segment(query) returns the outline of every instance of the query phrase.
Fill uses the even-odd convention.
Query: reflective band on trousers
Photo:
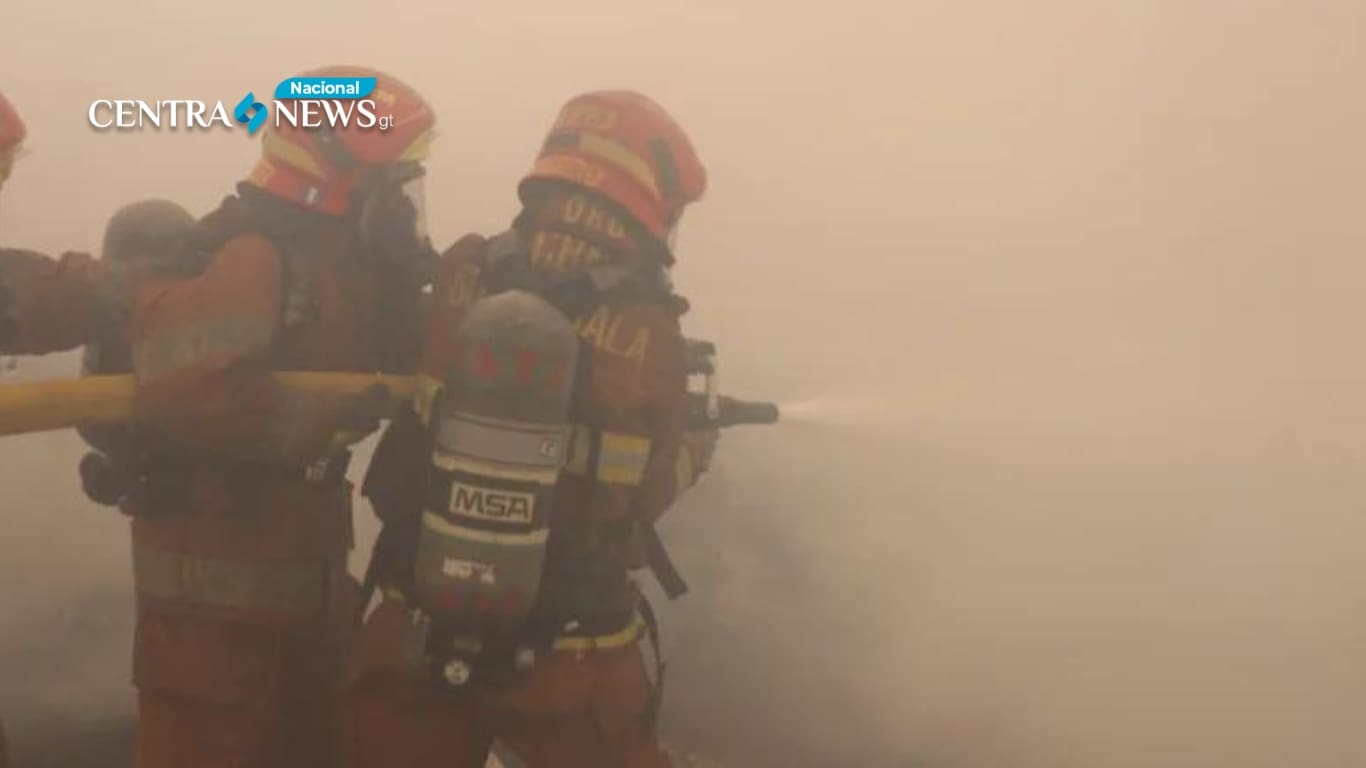
[[[136,343],[133,350],[134,369],[141,380],[154,378],[170,370],[189,366],[214,357],[249,353],[269,349],[274,328],[265,319],[256,315],[238,315],[210,319],[190,325],[169,329]]]
[[[638,641],[647,628],[647,624],[638,612],[626,627],[616,632],[597,636],[561,635],[552,640],[552,649],[556,651],[576,652],[581,653],[611,650],[628,646]],[[385,598],[405,607],[412,605],[404,592],[392,586],[384,586],[380,589]]]
[[[317,615],[327,604],[335,567],[315,564],[308,565],[201,557],[135,544],[133,548],[134,585],[139,596],[166,601],[234,609],[256,610],[304,617]]]
[[[557,651],[588,652],[598,650],[610,650],[631,645],[638,640],[646,627],[645,621],[638,613],[626,628],[611,634],[595,636],[560,636],[553,641],[552,648]]]

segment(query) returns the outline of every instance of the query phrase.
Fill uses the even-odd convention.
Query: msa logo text
[[[449,513],[474,519],[500,522],[531,523],[534,504],[534,495],[530,493],[520,493],[496,490],[467,485],[455,481],[452,487]]]

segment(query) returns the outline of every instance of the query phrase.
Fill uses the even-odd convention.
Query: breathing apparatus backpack
[[[319,214],[298,211],[275,200],[250,184],[243,183],[212,212],[187,226],[179,235],[148,243],[129,254],[139,265],[125,264],[133,280],[191,279],[204,273],[217,250],[232,239],[248,233],[263,237],[280,252],[283,295],[280,320],[283,332],[272,355],[278,355],[287,336],[313,320],[318,299],[316,278],[311,267],[299,254]],[[128,426],[80,428],[80,435],[91,449],[78,465],[84,492],[92,501],[105,506],[121,505],[135,494],[144,502],[136,505],[144,516],[177,508],[184,490],[182,483],[187,459],[161,445],[152,450],[148,436]],[[409,372],[411,352],[393,341],[411,336],[417,322],[408,314],[416,309],[407,286],[381,285],[386,325],[375,336],[374,357],[383,372]],[[113,328],[108,336],[86,346],[82,360],[82,375],[129,373],[132,369],[130,346],[122,328]],[[342,462],[327,466],[330,475],[341,471]]]
[[[422,653],[438,678],[457,688],[474,677],[496,684],[527,668],[565,626],[554,600],[542,600],[548,554],[555,545],[556,488],[567,466],[595,466],[601,448],[596,430],[577,430],[576,404],[592,360],[570,318],[637,279],[624,270],[586,270],[566,280],[547,277],[529,266],[515,230],[489,241],[479,266],[482,295],[469,306],[455,332],[453,369],[446,371],[428,411],[430,462],[427,496],[416,537],[411,586],[421,622],[425,624]]]

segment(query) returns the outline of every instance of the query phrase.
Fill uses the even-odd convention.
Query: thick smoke
[[[1366,520],[1361,514],[1366,368],[1361,351],[1366,110],[1358,94],[1366,73],[1366,7],[1356,0],[895,3],[872,0],[830,5],[701,1],[667,7],[617,0],[477,7],[415,0],[302,9],[249,2],[215,8],[150,0],[86,8],[78,18],[38,0],[6,0],[0,84],[25,110],[35,139],[0,204],[0,241],[52,251],[92,247],[108,214],[131,198],[166,195],[204,212],[248,169],[255,146],[242,135],[96,134],[84,122],[95,97],[237,99],[298,69],[336,60],[372,63],[404,75],[432,94],[444,123],[427,190],[436,238],[500,228],[514,209],[513,186],[559,101],[584,88],[626,86],[652,92],[688,125],[711,170],[711,192],[684,220],[676,282],[694,301],[688,331],[718,341],[727,390],[786,403],[788,423],[727,433],[716,469],[663,526],[694,591],[664,610],[670,663],[665,722],[671,740],[734,765],[1067,768],[1335,768],[1366,763],[1366,664],[1361,659]],[[60,750],[75,742],[110,755],[129,714],[127,557],[122,521],[81,501],[74,482],[75,437],[56,434],[2,442],[0,706],[29,765],[77,765]],[[75,370],[61,361],[24,364],[24,376]]]

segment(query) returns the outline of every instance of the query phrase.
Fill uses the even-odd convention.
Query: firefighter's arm
[[[271,354],[281,329],[285,291],[281,255],[267,240],[248,234],[230,240],[214,255],[205,271],[192,278],[145,283],[139,287],[131,324],[131,340],[137,387],[134,403],[135,417],[172,442],[194,450],[248,460],[304,465],[329,452],[331,439],[343,427],[336,405],[307,394],[284,389],[270,377]]]
[[[69,350],[97,340],[112,326],[116,327],[124,322],[131,295],[123,271],[83,253],[68,253],[57,259],[20,249],[0,249],[0,350],[13,354],[41,354]]]
[[[641,369],[646,427],[651,436],[651,454],[640,488],[640,511],[648,521],[657,519],[693,484],[705,469],[715,442],[715,435],[709,437],[702,432],[687,432],[690,411],[684,350],[685,344],[677,317],[661,310],[653,323],[651,345]]]

